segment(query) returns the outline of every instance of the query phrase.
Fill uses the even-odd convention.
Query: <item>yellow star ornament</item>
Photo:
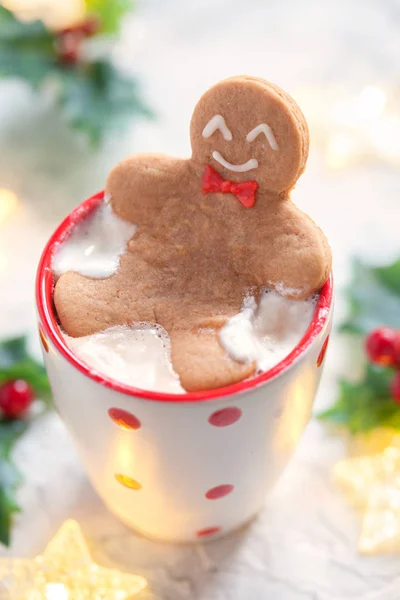
[[[390,445],[380,454],[342,460],[334,467],[334,478],[345,489],[354,505],[364,510],[361,534],[359,540],[359,551],[366,554],[372,554],[380,552],[400,552],[400,438],[395,438]]]
[[[33,559],[16,559],[12,558],[0,559],[0,600],[127,600],[141,591],[146,585],[146,580],[140,576],[128,574],[112,569],[107,569],[99,566],[93,562],[79,526],[75,521],[69,520],[62,527],[46,548],[43,554]]]

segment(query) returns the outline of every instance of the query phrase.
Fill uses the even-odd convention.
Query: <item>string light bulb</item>
[[[79,526],[75,521],[69,520],[62,527],[46,548],[43,554],[32,559],[6,558],[0,559],[0,600],[128,600],[146,587],[146,580],[141,576],[124,573],[114,569],[109,569],[99,566],[93,562]]]
[[[366,86],[353,95],[344,95],[341,88],[313,88],[296,90],[295,94],[306,115],[314,142],[321,147],[327,166],[336,170],[353,166],[358,163],[377,161],[400,166],[400,127],[399,90],[381,87],[375,84]]]
[[[13,215],[18,208],[18,199],[15,193],[8,189],[4,188],[0,188],[0,225],[2,225],[9,217]]]
[[[372,554],[383,552],[400,552],[400,436],[392,440],[391,444],[380,453],[375,455],[345,459],[336,464],[334,471],[334,478],[342,487],[346,493],[351,503],[363,512],[362,526],[359,541],[359,549],[361,553]]]

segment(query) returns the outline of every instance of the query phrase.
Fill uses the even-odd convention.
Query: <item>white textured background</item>
[[[0,84],[0,187],[9,187],[18,194],[22,206],[0,230],[0,336],[34,330],[33,279],[40,252],[50,232],[68,211],[87,196],[103,187],[109,167],[129,152],[156,151],[189,155],[188,125],[193,107],[202,91],[220,78],[242,73],[267,77],[295,94],[301,88],[325,91],[338,86],[348,94],[357,93],[366,85],[400,86],[400,5],[398,0],[274,1],[258,0],[143,0],[140,9],[126,24],[123,40],[115,50],[116,58],[140,75],[143,91],[159,117],[154,122],[133,125],[123,137],[110,139],[101,152],[91,155],[58,119],[56,113],[17,82]],[[27,478],[19,497],[24,510],[16,521],[11,555],[28,555],[39,552],[65,519],[72,516],[80,520],[96,561],[142,573],[149,579],[150,587],[141,597],[157,600],[383,600],[400,599],[400,557],[359,557],[355,551],[360,522],[330,480],[333,463],[346,451],[342,440],[329,437],[316,421],[310,424],[296,455],[259,519],[243,532],[208,545],[182,547],[157,544],[137,537],[108,514],[88,483],[62,424],[54,414],[37,423],[17,447],[16,458]],[[378,260],[399,250],[400,178],[398,169],[375,161],[346,170],[332,171],[325,166],[320,148],[313,144],[307,172],[294,192],[295,201],[323,227],[333,247],[337,294],[336,317],[343,313],[341,290],[348,275],[349,257],[358,250]],[[317,406],[327,405],[335,398],[337,374],[353,371],[341,340],[333,335]]]

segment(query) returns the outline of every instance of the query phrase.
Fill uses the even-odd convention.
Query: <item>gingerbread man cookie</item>
[[[257,78],[238,76],[220,82],[205,93],[196,106],[191,123],[192,158],[186,160],[153,154],[136,155],[120,162],[110,173],[106,186],[114,214],[135,224],[137,229],[120,260],[118,271],[107,279],[92,279],[71,271],[62,275],[56,283],[54,301],[61,325],[68,334],[75,337],[91,334],[112,326],[146,321],[161,324],[171,337],[171,360],[185,390],[192,391],[210,389],[234,383],[254,374],[255,364],[240,363],[229,358],[219,342],[218,331],[229,318],[240,311],[245,293],[266,286],[294,298],[303,299],[321,289],[331,271],[331,253],[323,232],[290,201],[289,193],[304,170],[308,153],[309,137],[305,117],[289,95],[276,86]]]

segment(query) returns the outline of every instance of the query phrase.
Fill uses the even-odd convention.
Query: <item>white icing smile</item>
[[[203,129],[202,136],[205,138],[209,138],[215,131],[219,130],[225,141],[232,141],[233,137],[231,132],[227,126],[224,117],[219,114],[213,116]],[[277,151],[280,149],[270,126],[265,123],[261,123],[248,133],[245,140],[249,143],[253,142],[260,134],[264,134],[272,150]],[[213,158],[221,165],[229,170],[236,172],[244,172],[258,168],[258,160],[254,158],[249,159],[247,162],[237,165],[228,162],[224,158],[217,150],[212,153]]]
[[[247,162],[237,165],[230,163],[224,159],[220,153],[215,150],[212,154],[213,158],[221,165],[229,170],[236,172],[245,172],[254,169],[258,168],[258,163],[257,159],[253,158],[249,159]]]

